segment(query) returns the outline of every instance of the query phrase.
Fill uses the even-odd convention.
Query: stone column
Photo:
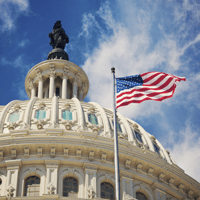
[[[34,98],[36,95],[36,90],[35,86],[33,82],[33,80],[29,79],[29,88],[31,91],[31,98]]]
[[[121,195],[123,200],[132,199],[133,197],[133,188],[132,190],[133,174],[131,173],[126,171],[120,170],[120,182],[122,190],[122,194]]]
[[[72,99],[75,95],[77,98],[77,81],[78,80],[74,79],[73,84],[73,88]]]
[[[43,98],[43,80],[41,70],[38,69],[37,72],[38,86],[38,98]]]
[[[63,78],[62,83],[62,97],[63,99],[67,99],[67,81],[69,77],[69,72],[65,71],[64,71],[62,75]]]
[[[82,83],[82,85],[80,89],[79,96],[79,100],[82,101],[83,101],[83,97],[86,85],[86,83]]]
[[[97,197],[97,193],[96,178],[96,174],[98,166],[97,164],[84,163],[83,168],[84,166],[85,172],[85,198],[92,199]]]
[[[11,160],[5,161],[5,162],[7,166],[7,174],[6,191],[7,197],[16,197],[17,193],[18,176],[21,165],[21,159],[17,159],[19,160]]]
[[[77,98],[77,91],[78,87],[77,89],[77,83],[80,78],[80,76],[78,72],[75,76],[75,77],[73,81],[73,88],[72,99],[75,95]]]
[[[45,194],[51,194],[49,195],[57,194],[58,192],[57,180],[58,174],[58,169],[60,164],[60,160],[45,160],[46,168],[46,183]]]
[[[49,90],[49,98],[52,98],[54,95],[55,79],[56,73],[54,68],[53,65],[50,69],[49,75],[50,79]]]

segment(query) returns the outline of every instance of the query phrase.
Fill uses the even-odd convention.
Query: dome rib
[[[79,127],[83,128],[84,126],[84,115],[81,103],[80,102],[75,96],[74,98],[71,99],[73,100],[75,104],[77,109],[78,121],[78,127]]]
[[[27,106],[27,108],[25,112],[24,123],[25,127],[26,125],[30,126],[31,124],[31,115],[33,107],[35,103],[38,98],[37,97],[33,97],[35,98],[32,98],[29,102]]]

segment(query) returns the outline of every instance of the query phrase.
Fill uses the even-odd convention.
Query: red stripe
[[[147,94],[137,93],[139,94],[133,94],[133,96],[125,96],[125,97],[121,99],[116,101],[118,103],[119,103],[124,100],[127,99],[128,100],[134,97],[140,97],[145,96],[145,95],[149,97],[153,97],[160,94],[164,94],[169,93],[175,90],[176,86],[177,85],[172,85],[172,87],[165,91],[157,93],[158,92],[154,92]],[[123,94],[126,95],[126,93]],[[155,100],[154,98],[153,100]],[[139,101],[141,101],[140,99]],[[118,99],[118,96],[117,97]]]
[[[144,92],[150,90],[156,90],[154,91],[159,90],[160,90],[164,88],[168,85],[169,85],[169,84],[171,81],[169,78],[164,84],[159,87],[153,89],[148,87],[153,85],[147,85],[143,84],[142,87],[143,88],[137,89],[133,88],[133,89],[127,92],[123,92],[118,95],[117,94],[117,98],[118,98],[124,95],[125,94],[130,94],[134,92],[135,91],[140,91]]]
[[[117,106],[117,108],[127,105],[131,103],[140,103],[146,100],[150,100],[161,101],[165,99],[170,98],[172,97],[175,91],[176,86],[176,82],[185,81],[187,80],[183,77],[181,77],[173,76],[175,75],[168,74],[161,72],[153,72],[155,74],[150,75],[152,72],[148,72],[146,73],[140,74],[140,75],[142,78],[147,75],[149,74],[149,75],[150,76],[145,79],[143,79],[144,83],[141,87],[137,89],[133,88],[132,90],[126,92],[122,92],[119,94],[117,94],[117,99],[118,99],[123,96],[125,97],[121,98],[123,99],[117,100],[117,104],[119,104],[121,104]],[[169,85],[173,80],[174,82],[174,84],[168,89],[161,92],[157,90],[162,90]],[[152,83],[150,84],[144,84],[147,83],[158,76],[158,75],[162,75],[159,78]],[[143,96],[147,96],[143,99],[139,100],[134,100],[136,99],[131,100],[132,98],[136,98],[141,97]],[[163,84],[158,87],[157,85],[163,81],[167,76],[168,78]],[[152,92],[148,94],[142,94],[142,92],[150,91],[151,89],[152,91]],[[152,98],[158,95],[162,95],[160,96],[162,97],[157,97],[156,99]],[[165,94],[170,94],[169,96],[161,96],[164,95]],[[128,100],[126,102],[120,103],[124,100]],[[152,86],[157,87],[155,88],[149,88]],[[126,96],[128,95],[132,95],[130,97]],[[137,92],[137,94],[133,94],[136,92]],[[169,93],[173,92],[172,93],[172,94]]]

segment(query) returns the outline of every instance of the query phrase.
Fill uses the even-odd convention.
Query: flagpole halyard
[[[115,68],[113,68],[115,67],[111,68],[111,72],[113,73],[113,111],[114,117],[113,115],[114,121],[114,154],[115,170],[115,198],[116,200],[120,200],[120,189],[119,168],[119,164],[118,147],[118,141],[117,128],[116,111],[116,98],[115,81]]]

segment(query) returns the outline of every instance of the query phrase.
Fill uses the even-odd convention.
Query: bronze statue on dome
[[[60,19],[58,22],[57,20],[53,27],[53,31],[50,33],[49,34],[50,40],[51,38],[50,44],[53,48],[54,49],[59,48],[64,50],[66,43],[69,43],[69,39],[65,32],[63,28],[62,27]]]
[[[65,32],[65,31],[62,27],[60,19],[58,22],[57,20],[53,27],[53,31],[50,33],[49,34],[49,38],[51,39],[50,44],[53,48],[53,49],[48,55],[47,60],[56,59],[69,60],[68,54],[64,51],[66,43],[69,43],[69,39]]]

